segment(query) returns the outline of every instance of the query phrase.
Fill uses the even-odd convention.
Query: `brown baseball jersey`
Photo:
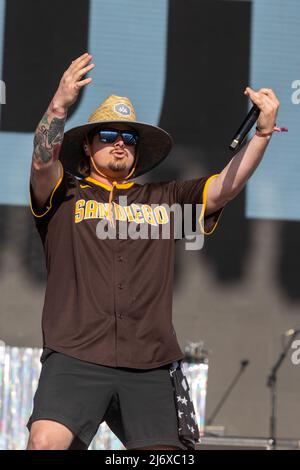
[[[83,360],[108,366],[144,369],[155,368],[183,358],[172,323],[172,300],[175,242],[174,236],[166,237],[157,236],[144,238],[136,236],[120,237],[120,222],[133,224],[134,231],[139,227],[150,229],[164,226],[174,220],[164,206],[202,203],[202,226],[206,234],[212,233],[223,209],[204,218],[207,187],[214,175],[181,182],[177,181],[141,184],[134,182],[115,184],[111,204],[115,220],[116,237],[105,237],[108,215],[108,203],[111,187],[89,177],[80,180],[62,169],[62,175],[43,209],[37,210],[33,191],[30,185],[31,208],[44,249],[47,272],[47,284],[42,318],[43,346]],[[120,197],[126,197],[126,203],[120,204]]]

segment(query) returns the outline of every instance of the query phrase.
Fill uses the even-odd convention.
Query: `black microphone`
[[[245,359],[240,362],[241,368],[244,368],[248,366],[250,362],[248,359]]]
[[[257,105],[253,105],[242,124],[234,136],[229,147],[232,150],[236,150],[236,149],[243,141],[246,136],[257,120],[260,113],[260,110]]]

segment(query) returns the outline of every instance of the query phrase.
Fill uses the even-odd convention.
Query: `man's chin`
[[[127,164],[119,162],[121,163],[116,163],[108,165],[109,170],[117,174],[118,173],[122,172],[122,173],[126,172],[126,165]]]

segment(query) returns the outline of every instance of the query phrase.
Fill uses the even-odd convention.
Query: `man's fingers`
[[[275,101],[278,106],[280,104],[278,99],[273,90],[269,88],[261,88],[259,91],[269,97]]]
[[[73,72],[76,72],[88,64],[92,58],[92,55],[89,54],[89,55],[80,60],[79,62],[74,65]]]
[[[71,64],[74,64],[78,62],[84,58],[85,57],[89,55],[87,52],[83,54],[76,59],[71,62]]]
[[[275,94],[272,89],[268,88],[262,88],[258,91],[263,93],[265,94],[268,95],[275,97]]]
[[[251,99],[258,99],[259,101],[260,97],[260,94],[251,88],[250,87],[246,87],[245,92],[244,90],[244,94],[248,95]]]
[[[76,83],[76,88],[79,89],[86,85],[92,81],[92,78],[90,77],[88,78],[87,78],[83,80]]]
[[[266,103],[272,103],[272,105],[277,107],[280,105],[279,101],[276,96],[272,89],[267,88],[263,88],[256,92],[251,88],[250,87],[246,87],[245,94],[248,95],[253,102],[258,105],[258,103],[264,104],[264,100],[266,97]]]
[[[258,91],[260,92],[255,92],[254,90],[249,87],[247,87],[244,93],[261,109],[266,110],[271,110],[279,106],[279,103],[273,91],[269,89],[262,89]]]
[[[256,104],[261,110],[261,106],[263,105],[262,97],[256,92],[249,87],[247,87],[244,93],[249,97],[254,104]]]
[[[257,95],[253,98],[252,96],[251,99],[259,108],[259,109],[265,113],[268,113],[273,111],[276,107],[274,103],[271,99],[266,96]]]
[[[75,76],[77,73],[79,71],[84,67],[88,65],[88,64],[91,60],[92,57],[93,56],[89,55],[88,56],[84,58],[73,66],[70,71],[73,76]]]
[[[265,109],[269,108],[272,109],[276,107],[276,104],[273,99],[268,96],[268,95],[261,93],[256,93],[259,95],[259,99],[261,103],[261,104],[264,108]]]
[[[92,56],[90,54],[86,53],[84,54],[73,61],[72,62],[68,70],[72,72],[76,71],[84,65],[90,60]]]
[[[95,64],[91,64],[87,66],[80,69],[80,70],[75,73],[74,72],[74,77],[75,81],[79,80],[82,76],[89,72],[89,71],[95,67]]]

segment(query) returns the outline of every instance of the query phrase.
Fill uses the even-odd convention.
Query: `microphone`
[[[244,368],[248,366],[250,362],[248,359],[245,359],[240,362],[241,368]]]
[[[291,328],[292,329],[289,329],[283,333],[283,335],[288,337],[293,335],[299,333],[300,331],[299,329],[295,329]]]
[[[235,134],[233,138],[229,147],[231,150],[235,150],[243,141],[246,136],[257,120],[260,113],[260,110],[257,105],[253,105],[243,122]]]

